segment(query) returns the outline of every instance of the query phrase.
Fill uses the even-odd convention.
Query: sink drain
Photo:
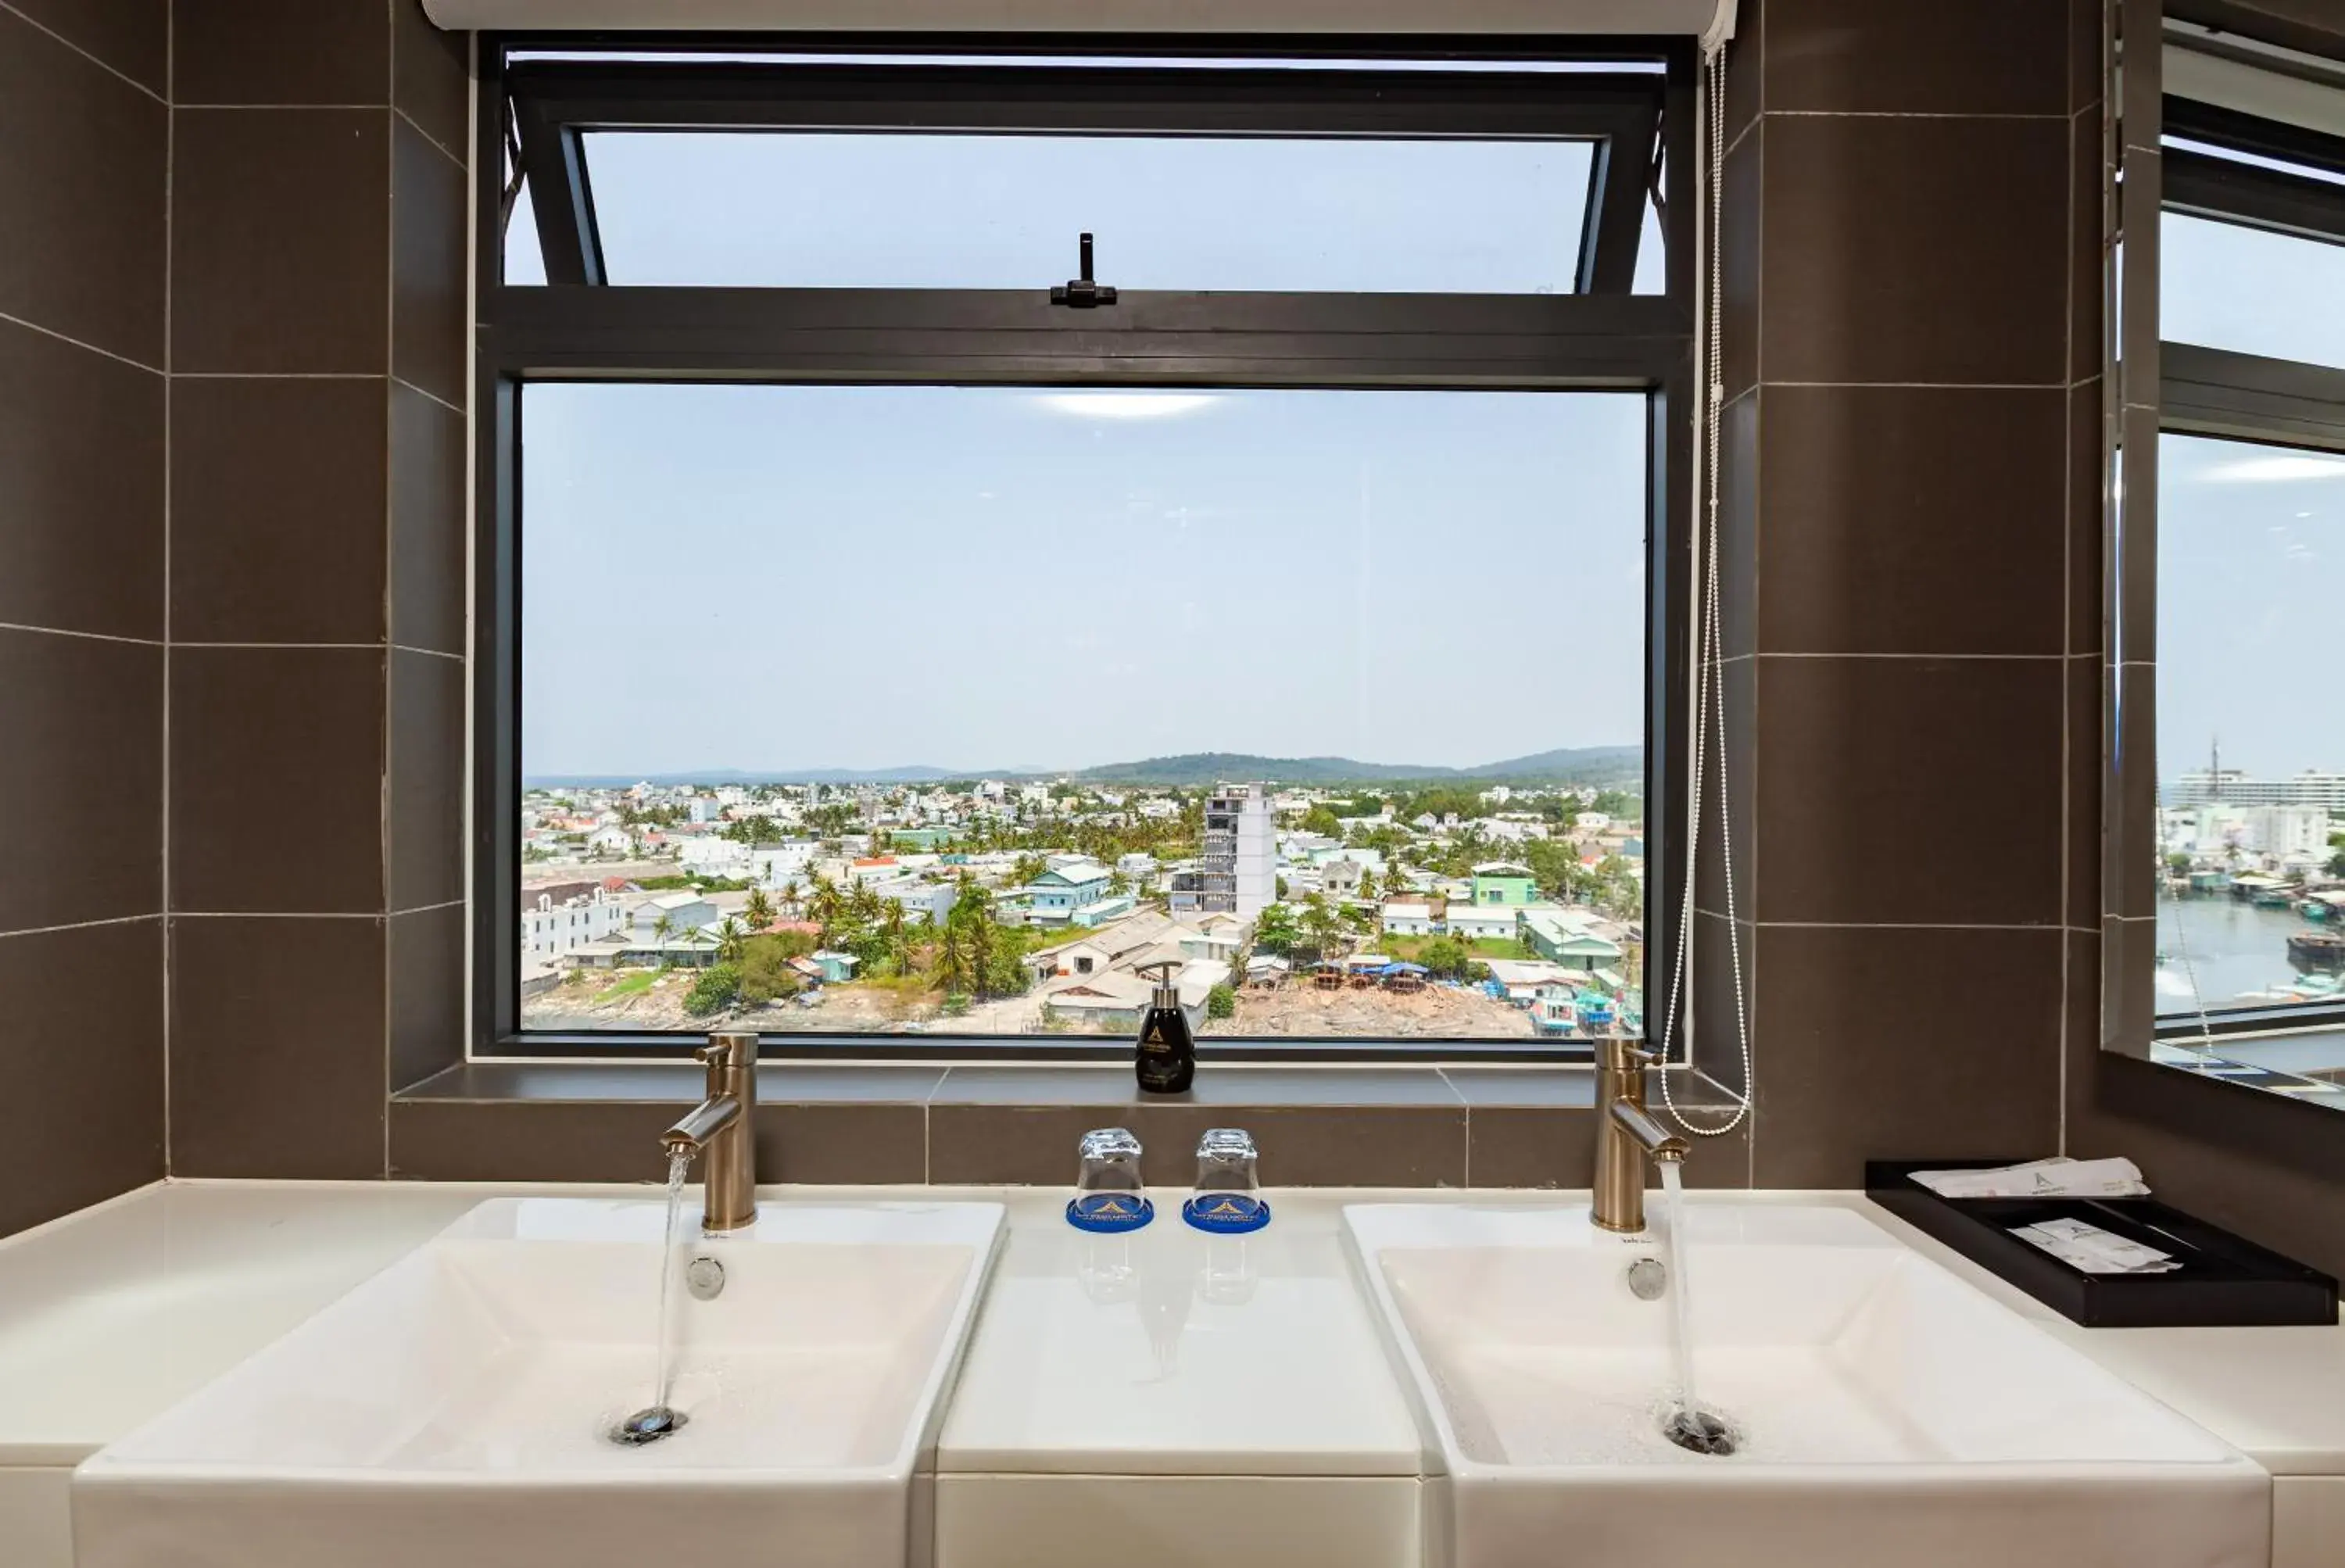
[[[643,1446],[671,1436],[688,1422],[686,1413],[664,1406],[653,1406],[634,1413],[613,1428],[607,1434],[612,1441],[625,1446]]]
[[[1733,1454],[1738,1447],[1735,1434],[1726,1422],[1711,1413],[1689,1407],[1680,1407],[1666,1419],[1662,1426],[1662,1434],[1673,1444],[1692,1452],[1708,1456],[1722,1457]]]

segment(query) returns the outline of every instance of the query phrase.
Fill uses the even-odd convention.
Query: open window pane
[[[2333,1003],[2345,994],[2345,704],[2340,704],[2332,641],[2345,592],[2345,457],[2169,433],[2160,442],[2157,680],[2161,854],[2166,872],[2158,921],[2157,1012],[2167,1023],[2239,1007]],[[2345,1055],[2332,1044],[2330,1066],[2345,1073]]]
[[[1521,1041],[1641,1030],[1648,404],[1643,395],[1556,392],[531,383],[523,392],[522,1022],[525,1029],[696,1030],[725,1021],[768,1032],[1128,1035],[1147,993],[1138,965],[1168,962],[1207,1034],[1304,1039]]]
[[[1097,235],[1099,281],[1136,290],[1564,293],[1574,290],[1592,160],[1587,141],[766,132],[608,131],[586,136],[586,160],[610,283],[675,286],[1043,289],[1074,276],[1079,232]]]
[[[2168,211],[2161,227],[2160,288],[2161,336],[2172,341],[2272,358],[2345,366],[2345,246]]]

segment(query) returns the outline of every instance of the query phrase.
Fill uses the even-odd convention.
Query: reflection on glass
[[[1595,393],[532,384],[523,393],[522,978],[524,1028],[1132,1036],[1151,990],[1140,966],[1173,962],[1183,1005],[1202,1035],[1518,1040],[1642,1027],[1646,401]]]
[[[2271,358],[2345,366],[2345,246],[2168,211],[2162,222],[2159,303],[2163,339]]]
[[[605,132],[588,135],[586,158],[609,280],[619,285],[1042,289],[1075,275],[1077,234],[1096,233],[1099,280],[1122,289],[1558,293],[1573,291],[1591,160],[1589,142],[768,132]]]
[[[2335,632],[2345,598],[2345,457],[2168,433],[2160,441],[2157,677],[2161,880],[2156,979],[2157,1013],[2170,1021],[2238,1008],[2322,1004],[2345,1000],[2345,704],[2340,704]],[[2345,1070],[2345,1047],[2330,1044],[2329,1066]],[[2226,1055],[2262,1048],[2225,1044]]]

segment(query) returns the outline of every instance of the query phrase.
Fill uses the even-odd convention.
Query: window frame
[[[2159,392],[2157,433],[2216,438],[2268,446],[2345,453],[2345,369],[2173,341],[2157,344]],[[2345,247],[2345,188],[2182,148],[2161,146],[2160,213],[2174,212]],[[2170,94],[2160,98],[2161,135],[2345,174],[2345,139]],[[2345,1027],[2345,1000],[2152,1014],[2151,1044],[2180,1044],[2208,1038],[2321,1032]],[[2156,563],[2147,562],[2154,591]]]
[[[589,1057],[601,1061],[684,1056],[700,1036],[684,1033],[520,1029],[521,388],[532,381],[1560,391],[1637,392],[1646,398],[1646,977],[1672,973],[1688,842],[1685,778],[1694,408],[1694,45],[1684,38],[1152,36],[1034,35],[481,36],[475,152],[475,563],[472,1058]],[[1598,136],[1577,293],[1548,295],[1123,290],[1116,305],[1078,310],[1051,303],[1045,279],[1030,290],[723,288],[600,283],[589,188],[575,142],[596,124],[774,125],[768,87],[865,124],[902,124],[908,111],[1018,129],[1048,114],[1059,128],[1097,128],[1109,72],[1129,130],[1172,119],[1192,132]],[[1664,62],[1660,73],[1284,71],[1257,67],[573,65],[505,59],[510,51],[596,48],[645,51],[978,55]],[[777,1033],[765,1037],[766,1058],[848,1061],[1116,1060],[1130,1048],[1113,1038]],[[1585,1041],[1204,1040],[1206,1060],[1292,1062],[1589,1062]],[[509,80],[533,95],[519,132],[522,171],[546,170],[572,199],[533,202],[548,267],[546,285],[505,285],[500,237]],[[1665,292],[1630,293],[1649,185],[1664,199]],[[965,71],[963,93],[939,97],[939,73]],[[1661,1024],[1647,1007],[1648,1044]]]

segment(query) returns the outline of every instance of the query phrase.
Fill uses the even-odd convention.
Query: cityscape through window
[[[522,395],[521,985],[524,1030],[1128,1035],[1162,962],[1205,1036],[1353,1040],[1579,1038],[1643,1031],[1649,401],[1619,393],[531,382]]]

